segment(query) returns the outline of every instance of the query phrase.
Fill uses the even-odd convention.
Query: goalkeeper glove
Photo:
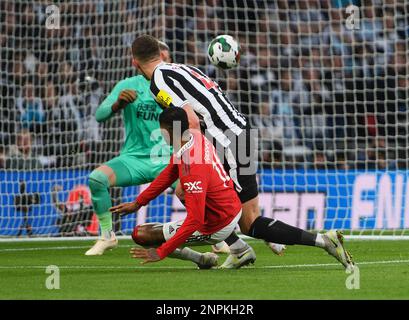
[[[112,105],[112,111],[115,113],[125,108],[128,104],[133,102],[136,100],[137,96],[136,91],[128,89],[126,89],[121,91],[116,102]]]

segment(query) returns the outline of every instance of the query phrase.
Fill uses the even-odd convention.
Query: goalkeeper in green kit
[[[109,187],[120,186],[140,185],[153,181],[166,166],[169,162],[171,151],[160,133],[158,119],[162,109],[155,101],[150,92],[150,83],[142,74],[119,81],[111,92],[98,108],[96,112],[96,121],[102,122],[107,120],[117,113],[122,112],[126,135],[124,144],[118,156],[95,169],[89,176],[89,186],[92,197],[93,206],[99,221],[101,233],[101,237],[92,248],[87,251],[85,255],[102,255],[105,250],[115,248],[118,243],[112,228],[112,216],[109,210],[112,206],[111,197],[108,191]],[[161,48],[162,60],[170,62],[169,48],[163,42]]]

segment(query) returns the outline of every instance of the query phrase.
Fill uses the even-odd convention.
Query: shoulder
[[[148,88],[149,91],[149,85],[150,85],[149,81],[145,79],[145,77],[141,75],[136,75],[138,76],[129,77],[119,81],[115,86],[112,91],[114,92],[118,92],[126,89],[130,89],[135,90],[140,94],[144,89],[142,88]]]
[[[128,77],[124,79],[119,81],[116,86],[126,86],[138,84],[145,84],[143,83],[149,84],[149,81],[145,79],[145,77],[141,75],[135,75],[137,76]]]
[[[156,79],[159,75],[165,76],[163,75],[169,75],[183,71],[182,66],[183,68],[183,65],[172,63],[162,63],[156,67],[153,73],[153,77],[154,79],[156,75]]]

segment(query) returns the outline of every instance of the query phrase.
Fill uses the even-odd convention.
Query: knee
[[[94,170],[89,176],[88,184],[92,194],[100,190],[106,190],[109,186],[109,180],[108,176],[101,171],[99,170]]]
[[[239,223],[240,229],[240,230],[243,234],[248,236],[250,233],[251,225],[247,224],[249,223],[244,222],[243,223]]]
[[[255,198],[246,202],[242,204],[242,215],[239,224],[241,231],[246,235],[250,235],[251,231],[251,228],[253,224],[258,217],[260,217],[260,212],[258,202],[258,197]]]

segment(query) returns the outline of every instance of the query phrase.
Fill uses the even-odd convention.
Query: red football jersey
[[[155,198],[170,186],[179,178],[185,194],[185,204],[187,212],[187,216],[184,222],[173,237],[156,250],[162,259],[182,245],[196,230],[205,235],[214,233],[222,229],[230,223],[239,212],[241,208],[241,203],[234,189],[233,182],[225,171],[216,153],[214,146],[198,131],[191,135],[190,139],[178,152],[173,155],[169,164],[144,192],[138,196],[137,201],[140,205],[145,205],[151,200]]]

